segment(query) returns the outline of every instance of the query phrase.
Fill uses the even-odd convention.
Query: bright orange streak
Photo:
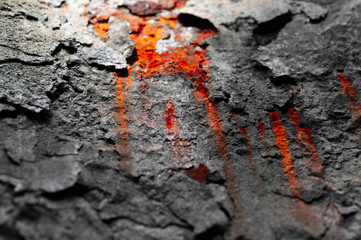
[[[292,162],[292,157],[290,153],[289,145],[289,141],[287,140],[286,131],[283,125],[279,115],[277,111],[274,111],[269,113],[271,120],[271,125],[276,137],[276,142],[282,156],[283,163],[284,167],[283,170],[285,173],[288,179],[288,181],[290,185],[290,190],[292,194],[298,197],[300,197],[300,191],[299,193],[300,185],[300,184],[295,175],[294,166]]]
[[[129,90],[130,85],[130,81],[132,70],[131,66],[128,71],[128,76],[124,85],[124,78],[120,77],[115,73],[115,80],[116,86],[115,84],[116,96],[116,105],[118,109],[118,113],[115,118],[120,126],[120,134],[121,145],[118,145],[118,150],[119,154],[123,157],[122,161],[120,163],[123,168],[128,171],[131,169],[130,150],[129,135],[128,120],[126,107],[128,99],[127,98],[127,94],[125,91]]]
[[[312,138],[311,130],[306,126],[301,127],[301,121],[298,115],[298,114],[294,108],[289,108],[289,116],[292,122],[295,126],[297,131],[297,136],[300,141],[306,149],[312,153],[314,161],[308,161],[308,167],[312,170],[316,170],[318,174],[323,175],[323,168],[322,164],[321,159],[313,143]]]
[[[192,165],[191,164],[189,157],[188,150],[188,145],[183,143],[180,139],[180,126],[179,121],[176,115],[175,107],[171,100],[169,100],[164,115],[168,137],[171,143],[172,147],[173,156],[174,160],[173,165],[174,168],[186,168]]]
[[[235,121],[236,122],[241,133],[246,139],[246,143],[248,151],[249,160],[249,164],[250,168],[255,176],[257,176],[256,168],[256,164],[253,158],[253,151],[250,143],[250,139],[248,134],[245,128],[241,127],[238,123],[236,114],[234,113],[232,114]]]
[[[353,120],[357,120],[360,116],[361,118],[361,108],[356,95],[355,91],[353,87],[342,72],[338,72],[342,85],[343,85],[342,90],[344,93],[347,99],[351,114]]]

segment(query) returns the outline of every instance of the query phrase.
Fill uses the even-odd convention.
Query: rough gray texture
[[[0,7],[0,239],[52,239],[56,240],[89,239],[223,240],[246,239],[274,240],[279,239],[361,239],[361,101],[360,41],[361,37],[361,0],[319,0],[306,1],[290,0],[187,1],[185,7],[172,10],[175,14],[189,14],[197,17],[197,21],[207,20],[217,28],[217,35],[207,39],[203,47],[209,60],[211,80],[205,83],[212,105],[197,100],[194,83],[181,74],[175,76],[155,75],[148,79],[131,74],[131,83],[124,96],[127,110],[128,144],[123,137],[124,122],[120,121],[114,73],[126,77],[127,67],[136,61],[135,44],[129,36],[130,27],[126,21],[112,16],[109,20],[108,40],[104,41],[94,35],[94,26],[89,22],[107,13],[105,0],[54,1],[46,0],[2,0]],[[209,169],[206,185],[187,177],[187,170],[175,167],[174,138],[167,131],[164,112],[171,98],[179,121],[181,147],[187,148],[185,168],[195,168],[202,163]],[[292,183],[284,172],[283,155],[270,113],[279,112],[289,147],[288,151],[299,186],[291,188]],[[172,32],[167,32],[157,43],[156,49],[160,54],[180,46]],[[219,115],[222,131],[215,134],[208,119],[213,103]],[[136,6],[136,0],[113,0],[108,2],[110,8],[127,11],[127,6]],[[204,27],[194,22],[181,33],[188,37]],[[228,154],[222,156],[216,134],[223,135]],[[289,114],[289,108],[297,111],[301,124],[296,127]],[[168,0],[161,14],[165,18],[174,4]],[[314,167],[317,155],[322,163],[323,175]],[[343,72],[351,86],[339,80],[338,72]],[[260,134],[259,123],[261,118],[264,125],[264,135]],[[151,14],[162,9],[149,4]],[[308,128],[312,134],[312,146],[306,134]],[[88,4],[88,15],[84,17],[84,8]],[[127,162],[131,162],[131,169],[125,168]],[[158,5],[167,1],[152,1]],[[126,145],[130,154],[123,153]]]

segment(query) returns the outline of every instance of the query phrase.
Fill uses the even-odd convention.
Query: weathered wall
[[[0,239],[133,239],[215,239],[355,239],[361,239],[361,83],[360,54],[361,42],[361,0],[286,0],[282,1],[270,0],[157,0],[147,1],[125,0],[0,0]]]

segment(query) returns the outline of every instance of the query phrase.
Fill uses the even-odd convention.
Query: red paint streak
[[[246,139],[247,149],[248,149],[249,163],[250,168],[252,171],[254,176],[257,176],[256,168],[256,164],[253,158],[253,151],[250,143],[250,139],[248,134],[245,128],[239,125],[237,119],[237,117],[235,113],[232,114],[235,122],[236,122],[241,133]]]
[[[125,79],[115,74],[115,79],[116,87],[115,85],[116,95],[116,105],[118,109],[118,113],[115,118],[120,126],[119,131],[120,141],[120,145],[118,145],[118,153],[122,156],[122,160],[120,164],[124,169],[129,171],[131,168],[130,153],[129,132],[127,112],[126,108],[128,99],[127,98],[127,91],[129,90],[131,82],[130,78],[131,78],[132,69],[130,66],[128,73],[128,77]]]
[[[166,127],[168,133],[168,137],[171,143],[173,155],[174,160],[173,165],[174,168],[186,168],[192,165],[189,159],[188,148],[189,142],[188,144],[184,141],[180,141],[180,126],[179,121],[176,115],[175,107],[171,100],[169,100],[164,115]]]
[[[313,161],[308,160],[308,167],[309,167],[311,171],[315,171],[318,174],[323,175],[323,167],[321,161],[321,159],[313,143],[311,130],[306,126],[301,127],[301,121],[298,114],[294,108],[289,108],[289,116],[292,122],[295,126],[297,131],[297,136],[300,141],[304,147],[305,148],[310,152],[312,153],[312,157]]]
[[[342,85],[343,85],[342,90],[344,93],[347,99],[348,103],[351,113],[352,118],[354,121],[361,117],[361,108],[356,95],[355,91],[353,87],[342,72],[338,72]]]
[[[270,156],[270,151],[269,146],[267,142],[266,137],[265,127],[261,118],[259,118],[258,121],[258,130],[261,136],[262,141],[264,148],[266,152],[267,157],[268,155],[268,160],[270,161],[272,160]]]
[[[284,165],[283,170],[285,173],[288,179],[288,181],[290,185],[290,190],[292,194],[298,197],[300,197],[300,191],[299,193],[300,185],[300,184],[295,175],[294,166],[292,162],[292,158],[289,147],[289,142],[286,135],[286,130],[283,125],[279,115],[277,111],[274,111],[269,113],[271,120],[271,125],[276,137],[276,142],[282,156],[283,164]]]
[[[204,184],[207,184],[207,180],[206,178],[209,174],[210,172],[207,167],[203,164],[199,164],[198,168],[196,169],[187,170],[186,173],[186,175],[192,179],[193,179]]]

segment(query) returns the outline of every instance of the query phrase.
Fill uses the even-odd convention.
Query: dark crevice
[[[225,232],[225,228],[221,226],[217,225],[215,225],[208,229],[204,232],[200,234],[196,235],[194,239],[197,240],[211,240],[222,239]]]
[[[129,73],[128,74],[128,69],[126,68],[122,69],[120,69],[114,70],[114,71],[118,77],[120,77],[124,78],[128,77]]]
[[[16,110],[14,111],[6,117],[10,117],[15,118],[20,115],[24,115],[30,120],[33,122],[40,124],[47,124],[49,123],[52,116],[52,113],[48,110],[43,110],[38,113],[30,111],[30,110],[23,108],[19,106],[16,106]],[[3,118],[3,114],[2,117],[0,118]]]
[[[22,13],[26,18],[27,20],[32,21],[38,21],[38,18],[30,15],[28,15],[24,13]]]
[[[10,58],[12,59],[8,59],[2,60],[0,61],[0,65],[10,63],[19,63],[23,65],[30,66],[39,66],[52,65],[53,63],[53,61],[52,60],[48,60],[36,62],[28,62],[20,59],[14,58]]]
[[[223,186],[224,185],[226,181],[222,176],[219,171],[215,171],[210,173],[209,173],[206,178],[207,182],[210,183],[221,185]]]
[[[288,23],[292,20],[292,14],[293,13],[289,12],[275,18],[272,20],[262,23],[259,24],[254,31],[253,31],[256,42],[260,45],[265,45],[269,43],[277,38],[279,33],[286,25]]]
[[[90,188],[80,184],[77,184],[67,189],[53,193],[43,193],[42,195],[45,197],[54,201],[58,201],[71,198],[72,197],[79,197],[83,196],[90,191]]]
[[[255,61],[252,62],[252,63],[254,71],[260,75],[263,80],[265,80],[269,78],[272,74],[272,70],[266,66],[265,66],[259,62]]]
[[[20,115],[25,115],[30,120],[41,124],[44,123],[49,123],[52,116],[52,114],[50,110],[42,110],[39,112],[34,112],[21,106],[8,102],[6,99],[1,99],[0,102],[3,103],[7,104],[15,108],[15,110],[5,110],[0,112],[0,119],[11,118],[15,118],[19,116]]]
[[[115,66],[107,66],[92,62],[93,63],[89,63],[89,66],[94,67],[100,70],[105,70],[109,72],[123,72],[123,71],[127,72],[127,68],[120,69],[116,69]]]
[[[139,60],[137,52],[135,48],[134,49],[131,55],[132,56],[129,56],[126,60],[129,65],[133,65]]]
[[[143,226],[148,228],[157,229],[165,229],[168,227],[175,226],[183,229],[187,229],[193,231],[193,228],[187,226],[181,225],[174,223],[170,223],[163,226],[156,226],[143,223],[130,217],[122,216],[118,216],[120,217],[114,217],[106,219],[102,219],[103,222],[109,226],[110,226],[114,225],[117,221],[122,220],[126,220],[131,222],[134,224]]]
[[[68,53],[71,54],[75,54],[77,51],[77,47],[71,44],[65,43],[61,43],[52,51],[51,55],[54,56],[60,53],[62,51],[60,50],[64,50]]]
[[[203,30],[207,29],[212,30],[216,32],[218,32],[217,28],[212,24],[209,20],[198,17],[194,15],[188,14],[180,14],[178,18],[179,22],[184,26],[187,27],[195,27],[200,29]]]
[[[287,86],[293,86],[297,85],[297,83],[296,79],[293,78],[289,76],[285,75],[283,76],[278,77],[274,78],[271,78],[271,83],[275,85],[276,87]]]
[[[48,97],[51,101],[52,102],[56,101],[65,91],[66,90],[66,86],[65,82],[61,82],[56,88],[54,92],[50,93],[47,94]]]
[[[289,108],[294,108],[293,99],[291,99],[285,103],[282,107],[275,108],[277,107],[274,108],[277,109],[282,113],[285,114],[288,114],[289,110]]]
[[[5,47],[11,49],[15,51],[18,51],[30,56],[41,57],[43,56],[34,53],[30,53],[20,50],[22,49],[16,48],[2,44],[0,44],[0,47]]]
[[[7,226],[0,226],[0,239],[13,240],[25,240],[25,238],[21,236],[17,230],[11,227]]]

